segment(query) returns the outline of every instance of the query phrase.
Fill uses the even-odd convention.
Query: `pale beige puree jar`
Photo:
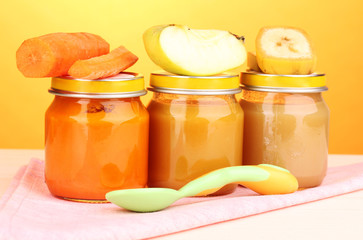
[[[244,165],[267,163],[286,168],[297,177],[300,188],[314,187],[320,185],[326,175],[328,151],[329,110],[323,98],[321,93],[327,90],[325,74],[301,75],[274,75],[249,72],[241,74],[242,92],[242,98],[240,102],[245,114],[244,119],[243,160]]]

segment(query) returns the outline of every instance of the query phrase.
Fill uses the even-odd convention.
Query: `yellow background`
[[[94,1],[88,0],[62,0],[57,1],[43,0],[14,0],[0,2],[0,54],[1,77],[0,94],[0,148],[43,148],[44,143],[44,113],[54,97],[47,92],[50,85],[50,79],[26,79],[16,68],[15,53],[23,40],[52,32],[74,32],[83,31],[98,34],[110,43],[112,49],[121,45],[125,46],[139,57],[139,61],[130,70],[144,74],[148,84],[148,73],[159,69],[147,56],[143,46],[142,34],[148,27],[159,24],[176,23],[187,25],[192,28],[211,28],[227,30],[246,37],[246,48],[250,51],[254,51],[254,40],[260,27],[268,25],[288,25],[305,29],[314,41],[318,56],[318,71],[327,73],[329,91],[324,96],[331,111],[329,153],[363,154],[363,77],[363,2],[358,0],[337,1],[333,0],[272,0],[257,1],[229,0],[115,0]],[[149,94],[142,99],[146,104],[150,98]],[[245,69],[241,67],[237,71]]]

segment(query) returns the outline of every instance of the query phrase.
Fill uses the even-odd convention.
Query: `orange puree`
[[[149,174],[148,185],[151,187],[164,187],[176,189],[180,188],[190,181],[199,177],[204,174],[216,169],[229,166],[242,165],[243,113],[243,112],[234,95],[217,95],[213,96],[189,95],[162,93],[155,92],[152,100],[148,108],[150,114],[149,157]],[[225,194],[231,192],[235,189],[236,185],[227,185],[216,194]]]
[[[147,181],[148,121],[148,113],[140,101],[139,97],[107,99],[76,98],[71,97],[56,96],[46,113],[45,124],[45,141],[46,159],[45,172],[46,182],[51,193],[56,196],[65,198],[89,200],[104,200],[107,192],[117,189],[146,187]]]

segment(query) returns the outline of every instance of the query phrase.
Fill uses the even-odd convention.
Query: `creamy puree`
[[[155,95],[148,108],[150,114],[149,157],[149,174],[148,183],[149,187],[164,187],[176,189],[180,188],[190,181],[204,174],[216,169],[230,166],[241,165],[242,161],[243,119],[243,111],[233,95],[209,96],[202,96],[155,93]],[[224,194],[232,192],[236,186],[234,183],[223,188],[216,194]]]
[[[285,93],[256,92],[244,90],[243,97],[240,103],[244,111],[245,115],[244,131],[243,160],[244,165],[265,163],[277,165],[289,169],[297,178],[301,188],[318,186],[321,183],[326,173],[327,166],[328,150],[329,111],[320,93],[291,94]]]

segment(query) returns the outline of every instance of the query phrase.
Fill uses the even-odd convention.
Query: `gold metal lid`
[[[125,72],[112,77],[107,78],[98,80],[77,79],[69,76],[61,77],[56,77],[52,78],[51,87],[49,90],[50,93],[63,96],[70,97],[98,98],[124,98],[141,96],[146,94],[146,90],[144,88],[144,77],[135,73]]]
[[[328,90],[326,86],[326,79],[325,74],[296,75],[282,75],[266,74],[255,72],[241,72],[241,83],[243,89],[260,91],[281,92],[288,92],[292,93],[303,92],[320,92]]]
[[[165,72],[159,73],[152,73],[150,77],[150,86],[149,90],[159,92],[171,93],[180,94],[211,95],[234,94],[241,92],[239,85],[239,76],[236,74],[228,74],[228,73],[211,76],[191,76],[177,75]]]

